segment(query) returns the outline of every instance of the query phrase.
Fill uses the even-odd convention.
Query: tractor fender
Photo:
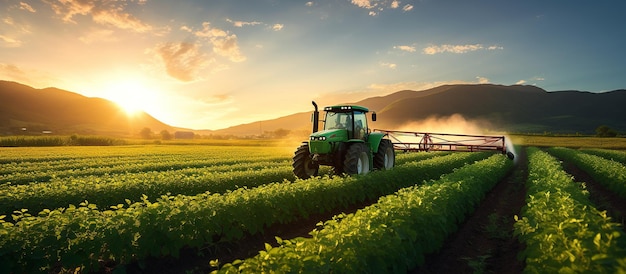
[[[367,141],[370,147],[370,149],[374,154],[378,152],[379,144],[380,146],[381,141],[387,134],[380,132],[373,132],[371,133],[370,133],[368,138]]]

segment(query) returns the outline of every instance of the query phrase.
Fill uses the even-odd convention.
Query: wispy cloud
[[[534,86],[535,84],[536,86],[536,81],[544,81],[545,79],[546,78],[536,76],[529,79],[522,79],[516,82],[515,84],[519,85],[523,85],[529,83],[527,82],[532,81]]]
[[[11,48],[19,47],[22,45],[22,41],[15,38],[3,35],[0,34],[0,45],[2,45],[2,47]]]
[[[277,31],[279,31],[283,29],[284,27],[284,25],[282,24],[275,24],[272,26],[272,30]]]
[[[0,63],[0,79],[8,80],[23,83],[27,83],[32,86],[38,88],[50,87],[50,86],[62,84],[62,80],[52,76],[48,73],[37,70],[31,69],[25,69],[16,65],[12,64],[4,63]]]
[[[393,63],[388,63],[382,62],[381,61],[380,66],[391,69],[395,69],[397,68],[397,64]]]
[[[376,16],[387,8],[392,9],[396,9],[400,8],[401,1],[397,0],[351,0],[351,3],[357,7],[367,9],[370,16]],[[408,4],[402,7],[403,12],[409,11],[413,9],[413,6]]]
[[[232,62],[241,62],[247,60],[240,50],[238,44],[237,36],[226,30],[218,28],[212,26],[210,22],[203,22],[201,28],[197,29],[190,26],[181,26],[179,30],[190,33],[194,37],[193,41],[161,43],[151,50],[161,60],[167,74],[176,79],[186,82],[197,80],[200,71],[209,67],[212,72],[228,67],[218,60],[218,56],[224,57]]]
[[[423,49],[423,53],[428,55],[432,55],[442,53],[453,53],[458,54],[481,50],[501,50],[504,48],[500,46],[484,46],[481,44],[477,44],[455,45],[446,44],[442,45],[435,45],[429,46]]]
[[[476,77],[478,83],[481,84],[486,84],[490,83],[489,79],[485,77],[479,76]]]
[[[252,26],[258,25],[262,24],[262,22],[254,21],[250,21],[250,22],[234,20],[227,18],[226,21],[233,24],[233,26],[237,27]]]
[[[415,52],[416,50],[417,49],[413,46],[402,45],[398,46],[394,46],[394,49],[398,49],[404,51],[411,52]]]
[[[21,10],[25,10],[30,12],[35,13],[36,11],[33,7],[28,4],[29,3],[20,2],[20,8]]]
[[[73,18],[77,15],[91,16],[92,20],[99,24],[112,26],[117,28],[129,30],[141,33],[151,31],[153,27],[137,18],[125,11],[127,1],[109,1],[87,0],[67,0],[59,2],[48,0],[43,1],[51,6],[56,15],[61,16],[63,21],[70,23],[76,23]],[[138,4],[143,4],[145,1],[139,1]]]
[[[265,27],[274,31],[279,31],[283,29],[284,28],[284,24],[278,24],[280,23],[272,24],[272,25],[257,21],[242,21],[234,20],[227,18],[226,21],[232,24],[236,27],[254,26],[259,25],[263,25],[267,26]]]
[[[115,31],[106,29],[102,29],[100,30],[95,30],[91,31],[80,37],[79,38],[80,41],[86,44],[90,44],[97,41],[111,42],[118,41],[117,37],[113,35]]]
[[[200,51],[200,46],[196,43],[180,42],[182,43],[167,43],[159,44],[154,50],[163,61],[167,73],[174,78],[184,82],[194,81],[198,71],[208,65],[210,61],[206,54],[205,54]]]
[[[230,60],[234,62],[238,62],[245,61],[246,57],[241,53],[239,48],[236,35],[224,30],[217,28],[213,28],[209,22],[203,22],[202,29],[194,32],[191,28],[187,27],[184,28],[190,32],[193,32],[195,36],[204,40],[208,42],[210,46],[212,46],[214,52],[222,56],[226,57]]]

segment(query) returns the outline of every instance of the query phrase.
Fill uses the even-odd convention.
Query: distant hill
[[[116,103],[100,98],[90,98],[72,92],[54,88],[37,89],[14,82],[0,81],[0,135],[19,134],[23,133],[34,134],[46,131],[56,134],[89,134],[123,136],[135,135],[145,127],[150,128],[153,132],[158,133],[163,130],[167,130],[173,133],[177,128],[163,123],[143,111],[130,118]]]
[[[487,84],[478,85],[446,85],[422,91],[404,90],[384,96],[367,98],[352,104],[362,105],[377,112],[378,121],[370,125],[374,128],[408,130],[404,126],[410,123],[415,123],[410,131],[423,131],[418,122],[431,119],[443,118],[460,115],[466,120],[480,127],[485,131],[502,131],[522,133],[571,133],[594,134],[597,126],[606,125],[620,132],[626,132],[626,89],[597,93],[578,91],[559,91],[549,92],[535,86],[521,85],[508,86]],[[265,131],[272,131],[280,128],[294,130],[309,130],[312,107],[306,112],[299,113],[280,118],[236,126],[221,130],[217,130],[214,134],[258,134],[260,125]],[[335,104],[338,102],[317,102],[321,105]]]
[[[400,129],[414,131],[433,131],[426,128],[424,121],[433,120],[441,125],[439,132],[462,133],[442,122],[449,117],[460,117],[484,131],[503,131],[521,133],[574,133],[593,134],[598,126],[604,125],[626,134],[626,89],[597,93],[579,91],[557,91],[549,92],[534,86],[481,84],[477,85],[445,85],[422,91],[403,90],[388,95],[369,98],[353,103],[377,112],[378,120],[369,127],[381,129]],[[190,131],[165,124],[144,112],[129,118],[124,111],[113,102],[99,98],[89,98],[72,92],[54,88],[37,89],[14,82],[0,81],[0,135],[19,134],[24,127],[30,133],[49,131],[60,134],[91,134],[124,136],[135,135],[146,126],[156,133],[165,130],[172,132],[181,130]],[[307,134],[311,132],[311,108],[301,112],[275,119],[259,121],[218,130],[193,130],[199,134],[254,136],[282,129]],[[321,107],[342,102],[317,102]]]

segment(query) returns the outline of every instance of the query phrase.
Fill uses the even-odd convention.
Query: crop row
[[[274,223],[282,223],[340,207],[392,193],[398,189],[429,179],[435,178],[467,163],[487,157],[487,153],[459,153],[402,165],[390,171],[370,173],[366,176],[346,177],[319,177],[308,180],[297,180],[293,182],[273,183],[250,189],[242,188],[223,194],[201,194],[194,196],[162,196],[152,203],[145,196],[143,201],[127,205],[118,205],[111,210],[99,211],[95,205],[84,203],[79,207],[71,206],[65,209],[44,210],[37,216],[16,212],[13,217],[17,220],[16,224],[0,220],[0,264],[15,272],[28,272],[45,270],[56,264],[73,269],[84,266],[87,270],[96,268],[99,260],[113,260],[122,263],[152,255],[176,255],[183,246],[195,247],[219,241],[229,241],[240,239],[245,233],[253,234]]]
[[[286,161],[290,159],[289,157],[258,157],[248,156],[245,160],[241,160],[231,157],[227,159],[218,158],[206,159],[183,159],[179,158],[165,159],[162,157],[155,159],[144,159],[129,161],[114,159],[108,163],[97,162],[88,164],[79,163],[65,166],[59,166],[52,168],[40,163],[36,169],[30,169],[26,167],[12,168],[3,164],[2,168],[11,173],[0,175],[0,183],[15,185],[32,183],[33,182],[46,182],[54,178],[59,178],[76,177],[94,175],[103,175],[125,173],[136,173],[150,171],[160,171],[181,169],[188,168],[197,168],[211,166],[226,166],[242,164],[249,164],[270,163],[280,161]]]
[[[535,148],[528,148],[529,167],[527,185],[528,196],[527,203],[515,225],[515,232],[518,237],[527,247],[522,254],[526,261],[525,273],[615,273],[626,270],[626,236],[617,223],[612,222],[611,218],[606,216],[606,212],[598,211],[588,199],[588,193],[580,183],[574,182],[572,176],[563,171],[559,161],[547,153]]]
[[[580,151],[590,154],[602,157],[611,160],[619,162],[626,165],[626,151],[611,150],[605,149],[584,149]]]
[[[573,149],[563,148],[558,148],[554,147],[549,149],[548,152],[556,156],[572,162],[581,169],[590,175],[598,182],[606,187],[621,197],[626,199],[626,167],[624,164],[598,156],[587,154]]]
[[[393,194],[380,198],[378,202],[349,215],[340,215],[321,224],[319,228],[310,233],[311,238],[300,237],[290,240],[277,239],[279,246],[273,247],[268,244],[257,256],[225,265],[217,272],[222,273],[405,273],[409,270],[424,263],[424,256],[441,248],[446,238],[457,229],[460,222],[471,213],[484,196],[512,167],[513,163],[502,155],[494,155],[489,158],[457,170],[425,185],[415,186],[402,189]]]
[[[0,164],[0,188],[10,185],[17,185],[38,182],[47,182],[55,178],[60,178],[127,173],[131,172],[136,173],[151,171],[159,171],[220,166],[231,166],[235,169],[246,170],[245,164],[261,166],[283,161],[291,160],[291,155],[279,156],[243,150],[247,153],[241,156],[241,150],[234,154],[229,151],[218,153],[211,151],[186,155],[164,155],[156,154],[146,155],[103,157],[99,158],[89,157],[74,158],[60,161],[55,160],[20,162],[13,162]],[[415,156],[400,155],[398,162],[410,161]],[[444,154],[438,153],[422,154],[431,157]],[[238,164],[242,168],[236,168]]]
[[[61,207],[66,207],[70,204],[78,204],[86,200],[103,208],[124,203],[140,201],[142,195],[155,198],[165,194],[175,195],[179,194],[192,195],[208,191],[215,193],[221,193],[241,187],[253,187],[286,179],[291,181],[295,179],[290,163],[283,161],[263,161],[237,164],[233,164],[228,159],[219,164],[203,168],[194,168],[157,172],[130,173],[96,176],[96,175],[73,178],[56,178],[46,183],[33,183],[25,185],[6,186],[0,189],[0,215],[4,214],[9,215],[16,210],[26,209],[30,212],[35,214],[44,209],[53,209]],[[399,155],[399,164],[445,155],[440,153],[412,153]],[[46,176],[58,177],[56,173],[51,173]]]
[[[15,210],[27,209],[31,212],[36,213],[44,209],[53,209],[61,207],[66,207],[70,204],[78,204],[86,200],[105,208],[122,203],[128,200],[132,202],[140,201],[142,196],[155,197],[169,193],[173,195],[181,194],[186,195],[193,195],[204,192],[221,193],[241,187],[253,187],[264,184],[281,181],[284,179],[295,180],[291,166],[284,162],[269,164],[264,168],[252,166],[245,169],[221,170],[215,167],[188,170],[190,169],[161,172],[150,172],[112,175],[113,176],[91,176],[85,177],[56,179],[50,182],[11,186],[0,189],[0,214],[9,214]]]

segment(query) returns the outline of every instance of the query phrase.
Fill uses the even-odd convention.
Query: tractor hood
[[[345,141],[348,139],[348,133],[346,129],[331,129],[327,130],[324,130],[313,133],[310,136],[310,140],[313,141],[324,141],[328,142]]]
[[[309,145],[310,153],[313,154],[327,154],[333,152],[333,143],[344,142],[348,139],[348,133],[346,129],[330,129],[316,132],[310,135]]]

